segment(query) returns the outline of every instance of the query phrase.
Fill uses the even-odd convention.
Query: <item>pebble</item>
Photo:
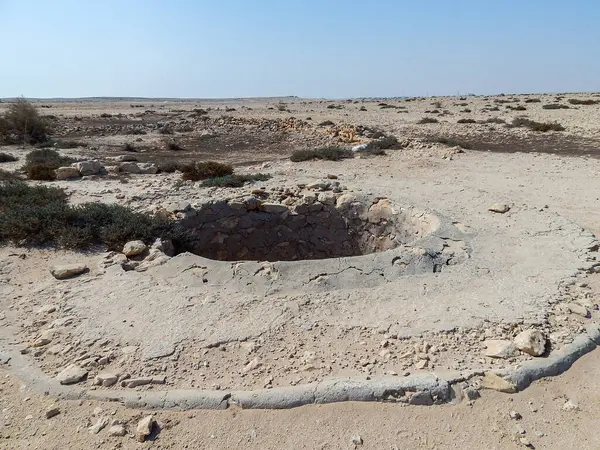
[[[139,442],[144,442],[151,433],[155,423],[154,418],[152,415],[145,417],[138,422],[135,433],[135,439]]]
[[[71,364],[61,371],[56,377],[60,384],[66,385],[73,384],[77,383],[86,377],[88,373],[88,371],[81,367],[75,364]]]
[[[362,446],[363,444],[363,440],[361,436],[357,434],[355,434],[351,436],[351,440],[354,445],[357,446]]]
[[[488,207],[488,211],[489,211],[502,214],[507,212],[511,209],[510,208],[507,204],[498,203],[496,203]]]
[[[112,425],[108,430],[108,435],[111,436],[117,437],[121,437],[126,435],[126,430],[123,424]]]
[[[514,343],[519,350],[532,356],[540,356],[544,354],[546,346],[546,337],[541,331],[534,329],[529,329],[523,331],[516,336],[514,340]]]
[[[87,266],[82,264],[67,264],[65,265],[55,265],[50,268],[50,272],[57,280],[62,280],[74,277],[83,274],[89,270]]]
[[[566,411],[579,411],[580,409],[578,405],[570,400],[568,400],[562,407],[563,410]]]
[[[97,434],[108,425],[109,421],[110,420],[106,417],[100,417],[93,425],[88,428],[89,432],[93,434]]]
[[[514,420],[518,420],[522,419],[522,415],[516,411],[513,410],[509,412],[509,417]]]
[[[252,360],[244,367],[243,372],[246,373],[250,372],[255,369],[261,366],[261,364],[262,364],[258,358],[255,358]]]
[[[46,410],[45,415],[46,419],[49,419],[56,416],[60,414],[60,410],[58,407],[54,406]]]
[[[136,256],[144,252],[147,248],[146,244],[140,240],[136,240],[134,241],[130,241],[125,244],[122,251],[123,254],[128,257],[132,256]]]
[[[102,373],[95,376],[94,380],[94,384],[96,385],[100,385],[106,387],[112,386],[112,385],[116,384],[118,380],[118,376],[117,374],[109,373]]]

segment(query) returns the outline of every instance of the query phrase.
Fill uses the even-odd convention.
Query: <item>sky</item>
[[[0,97],[24,96],[31,98],[110,96],[147,97],[217,98],[280,96],[297,96],[311,98],[389,97],[402,96],[600,91],[600,0],[183,0],[0,0]]]

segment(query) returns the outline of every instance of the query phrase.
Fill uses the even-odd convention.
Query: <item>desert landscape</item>
[[[53,99],[2,99],[0,111],[0,448],[185,448],[329,449],[600,448],[593,426],[600,418],[600,385],[595,375],[600,359],[600,270],[599,247],[600,93],[344,99],[258,98],[217,100],[121,98]]]

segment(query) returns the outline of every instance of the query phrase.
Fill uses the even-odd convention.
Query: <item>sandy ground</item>
[[[352,190],[362,189],[436,210],[455,221],[481,228],[496,227],[508,236],[523,237],[523,233],[559,235],[565,230],[559,224],[541,226],[537,214],[530,224],[522,210],[568,219],[599,235],[600,213],[596,207],[600,190],[598,150],[600,106],[572,105],[569,109],[549,110],[541,106],[570,98],[596,98],[588,93],[558,98],[554,95],[499,97],[458,99],[448,98],[385,101],[396,108],[383,107],[378,101],[338,102],[294,99],[249,101],[151,103],[133,107],[128,103],[51,103],[47,110],[65,123],[60,138],[87,141],[90,145],[62,152],[102,159],[122,153],[121,144],[135,141],[140,159],[160,162],[166,158],[213,159],[232,162],[242,171],[270,171],[275,177],[267,186],[321,179],[334,172]],[[167,448],[355,448],[350,437],[360,434],[366,448],[520,448],[529,442],[536,448],[599,448],[591,429],[599,415],[600,386],[594,376],[600,356],[596,353],[584,357],[566,375],[538,383],[514,397],[486,391],[474,404],[425,408],[375,404],[348,404],[304,407],[288,411],[241,411],[234,408],[224,412],[155,413],[163,431],[148,446]],[[139,448],[131,437],[108,437],[105,429],[95,436],[86,431],[94,412],[125,421],[130,431],[144,414],[117,406],[58,402],[62,413],[49,420],[42,416],[53,400],[36,395],[2,371],[0,448]],[[175,185],[176,174],[130,177],[125,185],[119,178],[54,183],[67,189],[74,203],[98,200],[126,204],[142,210],[152,210],[161,204],[184,199],[194,203],[245,192]],[[0,323],[7,327],[22,327],[16,343],[22,346],[39,328],[29,329],[33,310],[68,296],[68,289],[62,293],[49,288],[47,266],[54,261],[95,261],[96,256],[33,251],[19,263],[19,291],[4,283]],[[358,124],[376,127],[410,141],[405,149],[388,151],[389,156],[336,162],[317,161],[294,164],[286,160],[291,150],[329,144],[351,145],[343,133],[355,131]],[[380,337],[376,325],[387,317],[376,309],[358,308],[353,314],[364,315],[370,326],[343,342],[337,333],[282,333],[276,337],[327,343],[328,352],[348,353],[359,368],[361,360],[379,351]],[[508,121],[521,116],[544,122],[559,122],[567,128],[564,132],[537,133],[498,124],[456,124],[461,117],[482,120],[497,117]],[[480,334],[485,337],[485,325],[476,309],[487,307],[484,301],[463,311],[452,311],[455,317],[479,327],[463,351],[474,364],[491,364],[480,356]],[[187,149],[178,155],[164,151],[164,137],[156,131],[165,122],[192,126],[193,132],[177,131],[170,139],[177,139]],[[246,364],[245,356],[217,351],[211,363],[229,377]],[[514,217],[492,222],[486,207],[495,202],[511,204]],[[497,240],[500,268],[519,255],[514,243]],[[425,143],[429,136],[450,137],[472,148],[461,153],[444,145]],[[576,333],[587,320],[553,311],[560,325]],[[597,278],[590,278],[584,295],[594,303],[600,294]],[[188,119],[187,114],[199,107],[208,109],[208,120]],[[560,257],[550,252],[544,271],[560,268]],[[429,321],[441,316],[434,303],[422,311]],[[12,146],[0,149],[22,157],[29,150]],[[579,411],[562,410],[568,398],[578,405]],[[424,117],[438,117],[440,124],[417,124]],[[5,259],[22,250],[4,247],[1,256]],[[182,356],[183,366],[192,366],[194,353]],[[217,379],[196,381],[202,388],[221,382]],[[434,364],[453,364],[438,355],[432,355]],[[134,127],[145,127],[146,134],[126,134]],[[173,385],[181,374],[165,369]],[[3,169],[17,169],[22,162],[1,164]],[[520,421],[509,418],[512,409],[524,416]],[[318,127],[323,120],[333,120],[334,126]],[[517,104],[527,107],[523,112],[509,109]],[[549,240],[553,251],[560,253],[557,242]],[[536,244],[539,256],[550,250]],[[542,99],[540,103],[524,103],[533,97]],[[227,377],[224,387],[239,382]],[[58,369],[56,363],[48,362],[49,371]],[[410,322],[419,329],[419,316]],[[144,116],[138,114],[147,109],[155,111]],[[293,115],[304,123],[287,120]]]

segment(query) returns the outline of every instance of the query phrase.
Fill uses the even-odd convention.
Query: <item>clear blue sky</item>
[[[337,98],[371,96],[447,95],[462,93],[600,91],[600,0],[159,0],[0,0],[0,96],[55,97],[110,96],[188,97],[300,96]]]

